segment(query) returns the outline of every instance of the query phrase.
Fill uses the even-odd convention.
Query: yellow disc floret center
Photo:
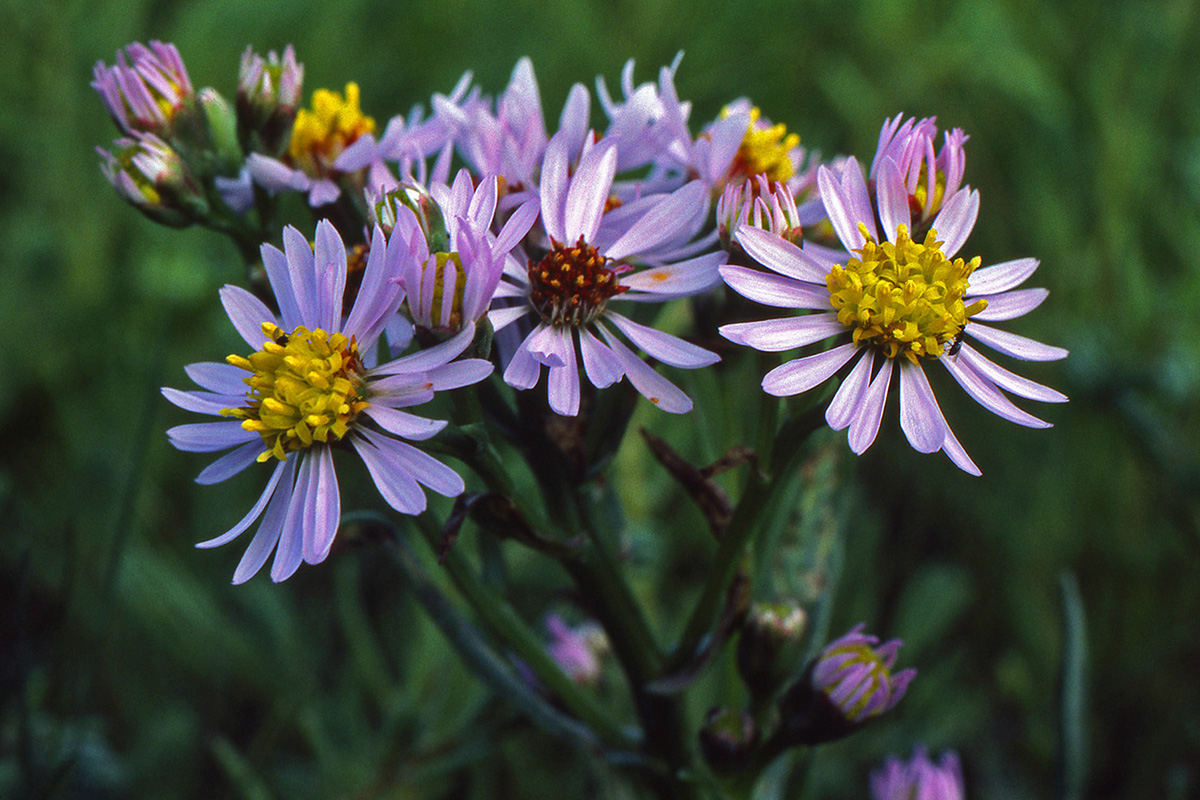
[[[800,144],[800,136],[794,133],[788,134],[785,124],[779,123],[769,126],[759,124],[760,110],[756,106],[749,111],[751,120],[735,158],[734,170],[737,174],[747,177],[764,174],[770,182],[785,181],[793,175],[795,169],[791,153]]]
[[[365,133],[374,133],[376,126],[374,119],[363,114],[359,104],[359,86],[352,82],[346,85],[345,97],[331,90],[319,89],[313,95],[312,110],[302,109],[297,113],[287,154],[292,165],[302,170],[311,177],[325,177],[332,168],[334,162],[345,149]]]
[[[370,404],[364,399],[362,368],[355,340],[338,333],[330,334],[320,329],[310,330],[300,325],[289,335],[273,323],[263,323],[262,330],[268,338],[262,349],[247,358],[235,355],[227,357],[227,362],[253,374],[244,380],[249,387],[246,406],[222,410],[223,415],[241,419],[243,428],[261,434],[266,450],[257,458],[261,462],[274,458],[286,460],[287,454],[321,443],[339,440],[347,434],[350,423]]]
[[[981,264],[978,256],[967,262],[960,258],[948,259],[942,251],[935,230],[930,230],[922,244],[910,239],[907,226],[900,225],[895,242],[876,243],[863,226],[859,227],[867,241],[846,264],[833,266],[826,278],[831,303],[838,313],[838,321],[852,329],[854,343],[878,346],[888,359],[902,355],[915,363],[921,359],[940,357],[971,317],[986,308],[987,300],[977,300],[968,307],[963,302],[971,273]]]

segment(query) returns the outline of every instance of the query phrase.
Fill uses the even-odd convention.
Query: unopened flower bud
[[[142,133],[136,139],[124,138],[116,141],[114,154],[98,148],[105,161],[101,165],[102,171],[124,199],[155,221],[174,227],[183,227],[206,215],[209,208],[202,191],[177,152],[154,134]]]
[[[209,144],[217,160],[217,168],[222,171],[233,171],[245,160],[237,138],[237,123],[235,113],[225,98],[212,88],[204,88],[197,95],[206,118]]]
[[[557,614],[549,614],[544,621],[552,639],[546,650],[569,677],[577,683],[583,685],[592,685],[598,682],[602,674],[601,665],[601,658],[608,648],[608,642],[603,630],[594,624],[585,624],[572,628]]]
[[[786,676],[792,671],[806,624],[805,612],[798,606],[785,603],[766,604],[756,603],[750,609],[741,627],[737,650],[737,663],[740,675],[751,692],[758,696],[769,696]]]
[[[272,50],[265,59],[248,47],[242,56],[239,72],[237,102],[238,131],[240,140],[247,152],[258,152],[276,158],[286,149],[290,133],[300,104],[304,67],[296,61],[294,48],[289,45],[285,48],[282,59]]]
[[[959,760],[953,750],[944,753],[939,764],[933,764],[924,748],[917,748],[910,762],[905,763],[893,756],[889,758],[881,769],[875,771],[871,777],[872,800],[964,800],[963,780]]]
[[[741,225],[749,225],[769,231],[797,245],[801,243],[803,230],[800,216],[793,197],[786,184],[777,181],[772,184],[764,174],[758,174],[740,184],[728,184],[717,201],[716,214],[719,236],[723,247],[728,251],[735,244],[737,227]]]
[[[110,67],[101,62],[95,64],[92,86],[97,90],[110,114],[122,132],[130,136],[147,131],[164,138],[171,137],[182,116],[189,115],[194,106],[194,92],[184,64],[176,48],[170,44],[154,41],[148,46],[136,42],[129,45],[124,52],[117,52],[117,63]]]
[[[867,722],[895,706],[903,696],[916,673],[916,669],[907,669],[895,674],[890,672],[902,643],[897,638],[879,646],[877,637],[862,634],[865,625],[861,624],[825,648],[798,682],[787,690],[780,702],[782,732],[792,743],[810,745],[842,738]]]
[[[747,713],[724,707],[715,707],[708,712],[699,734],[700,747],[706,762],[716,771],[724,773],[735,772],[745,765],[759,740],[759,730],[752,717]]]
[[[449,235],[443,214],[430,193],[417,184],[405,183],[398,188],[368,202],[368,212],[371,223],[379,225],[389,237],[396,224],[401,207],[409,209],[413,214],[425,238],[429,252],[433,253],[449,251]]]

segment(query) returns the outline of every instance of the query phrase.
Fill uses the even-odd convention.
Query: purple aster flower
[[[645,197],[606,212],[617,161],[616,144],[605,139],[593,144],[590,135],[573,175],[569,172],[567,138],[562,131],[550,141],[540,176],[541,219],[550,244],[542,257],[530,260],[527,268],[510,271],[495,295],[502,303],[488,314],[497,331],[525,316],[534,317],[534,327],[512,354],[503,378],[517,389],[530,389],[538,383],[542,366],[548,367],[549,406],[560,415],[575,416],[580,408],[579,360],[590,383],[601,389],[625,377],[650,401],[671,413],[685,413],[693,406],[688,397],[639,358],[615,335],[614,328],[651,356],[675,367],[696,368],[715,363],[720,357],[679,338],[637,323],[609,308],[610,301],[658,302],[701,292],[720,282],[717,267],[725,261],[724,252],[689,257],[693,238],[707,215],[707,188],[696,180],[670,194]],[[648,266],[636,270],[632,260]]]
[[[944,752],[939,764],[934,764],[924,748],[916,748],[911,762],[905,763],[893,756],[888,759],[882,768],[874,772],[871,777],[872,800],[962,800],[965,796],[961,767],[957,755],[952,751]]]
[[[499,283],[510,252],[528,232],[538,215],[538,199],[531,199],[513,212],[498,235],[490,233],[498,202],[498,178],[493,176],[474,186],[469,171],[462,169],[451,186],[436,183],[430,187],[430,194],[436,203],[445,227],[445,232],[427,230],[409,206],[396,203],[392,210],[395,220],[389,247],[402,247],[404,254],[399,260],[400,282],[407,295],[410,314],[415,324],[426,329],[456,332],[465,324],[477,322],[487,310]]]
[[[839,337],[841,343],[823,352],[789,361],[769,372],[761,382],[765,391],[778,396],[796,395],[818,386],[852,360],[855,364],[828,406],[826,420],[835,431],[848,428],[851,450],[862,454],[876,438],[895,364],[899,365],[901,427],[912,446],[923,454],[942,450],[964,471],[981,474],[945,422],[922,365],[938,360],[971,397],[997,415],[1021,425],[1043,428],[1051,425],[1016,407],[1003,392],[1045,402],[1065,402],[1065,395],[1007,371],[964,341],[965,336],[1015,358],[1039,361],[1062,359],[1068,352],[982,323],[1016,318],[1039,306],[1048,294],[1044,289],[1015,289],[1039,266],[1036,259],[1019,259],[980,269],[980,259],[954,258],[975,223],[979,194],[965,186],[946,199],[923,240],[910,239],[911,209],[900,167],[886,155],[879,166],[876,188],[883,237],[875,224],[876,210],[856,161],[850,158],[838,176],[822,165],[818,174],[821,197],[836,234],[850,254],[799,247],[767,231],[744,225],[735,233],[745,252],[772,272],[727,265],[720,270],[727,283],[740,294],[764,304],[813,312],[800,316],[725,325],[720,333],[732,341],[766,351],[783,351]]]
[[[358,85],[352,82],[347,84],[345,94],[323,89],[314,92],[312,110],[302,109],[296,115],[287,149],[281,160],[253,152],[246,161],[251,176],[256,183],[271,193],[290,191],[307,193],[310,206],[315,207],[336,201],[342,192],[339,180],[350,179],[358,187],[369,186],[376,192],[394,189],[398,184],[381,160],[370,159],[370,168],[362,175],[356,164],[353,170],[339,159],[360,137],[375,132],[375,120],[361,112]]]
[[[969,137],[959,128],[945,132],[943,148],[935,154],[934,149],[938,130],[935,117],[918,120],[906,119],[900,113],[894,118],[886,121],[881,131],[879,142],[869,175],[869,179],[878,181],[884,161],[890,159],[895,166],[905,190],[916,227],[927,224],[950,198],[960,189],[965,170],[965,143]]]
[[[202,452],[230,451],[204,469],[196,481],[206,484],[224,480],[257,462],[275,462],[267,486],[251,510],[224,534],[197,546],[214,547],[233,541],[261,517],[258,530],[234,574],[234,584],[250,579],[275,551],[271,577],[278,582],[292,575],[302,562],[317,564],[328,556],[340,518],[340,495],[333,460],[334,445],[345,440],[362,458],[383,498],[400,513],[419,514],[427,505],[421,484],[448,497],[463,492],[464,482],[453,470],[403,440],[427,440],[446,425],[402,410],[430,400],[435,391],[470,385],[491,373],[492,365],[478,358],[452,362],[472,341],[473,325],[438,346],[375,367],[375,344],[388,321],[395,315],[403,294],[394,279],[397,255],[386,246],[382,232],[376,229],[358,293],[344,320],[343,307],[348,262],[345,248],[332,223],[321,221],[313,248],[295,228],[284,229],[285,253],[267,244],[262,247],[264,266],[280,308],[279,317],[247,290],[226,285],[220,296],[233,325],[254,351],[249,357],[229,356],[227,364],[201,363],[188,366],[187,373],[204,391],[162,390],[166,398],[183,409],[225,417],[227,421],[181,425],[167,431],[172,444],[180,450]]]
[[[171,133],[175,117],[194,102],[194,91],[181,57],[174,45],[153,41],[147,46],[140,43],[129,44],[124,53],[118,51],[116,65],[110,67],[101,62],[96,63],[92,85],[100,95],[107,109],[122,132],[130,136],[140,132],[150,132],[165,137]]]
[[[601,675],[601,657],[608,648],[607,640],[602,630],[596,624],[586,624],[571,628],[558,614],[548,614],[544,621],[546,628],[552,639],[546,650],[572,680],[581,685],[591,685],[596,683]]]
[[[894,674],[890,671],[894,664],[902,642],[896,638],[880,646],[878,637],[863,634],[865,624],[860,623],[848,633],[826,646],[816,660],[811,679],[813,687],[824,694],[847,722],[857,724],[879,715],[894,707],[904,695],[910,682],[916,675],[916,669],[907,669]]]

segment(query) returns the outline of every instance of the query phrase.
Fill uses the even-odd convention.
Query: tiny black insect
[[[960,329],[951,342],[946,352],[951,358],[956,358],[963,342],[963,339],[965,331],[965,324]]]

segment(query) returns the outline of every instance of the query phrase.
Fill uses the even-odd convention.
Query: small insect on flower
[[[957,360],[957,356],[962,345],[965,332],[966,322],[963,325],[950,343],[946,351],[946,355],[950,356],[952,359]]]

